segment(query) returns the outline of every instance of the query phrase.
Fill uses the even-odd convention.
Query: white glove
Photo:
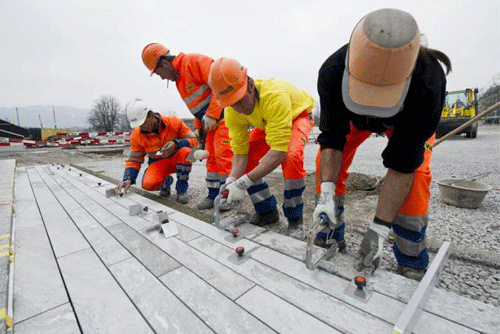
[[[335,224],[335,209],[334,200],[335,182],[321,182],[321,193],[318,200],[316,207],[313,214],[313,221],[318,221],[320,213],[324,213],[328,216],[330,223]]]
[[[389,234],[390,228],[382,224],[372,223],[369,228],[365,234],[361,244],[361,253],[365,254],[364,263],[365,266],[371,266],[373,263],[377,268],[383,254],[383,245]]]
[[[205,114],[202,119],[202,120],[205,130],[209,130],[216,125],[217,121],[217,120]]]
[[[219,193],[221,194],[226,190],[227,186],[237,180],[237,178],[229,176],[226,180],[224,184],[220,187],[220,189]]]
[[[227,203],[230,204],[234,201],[239,201],[243,200],[245,193],[246,189],[251,186],[255,184],[254,183],[246,174],[241,177],[235,181],[229,184],[225,189],[229,191],[229,193],[227,199]]]

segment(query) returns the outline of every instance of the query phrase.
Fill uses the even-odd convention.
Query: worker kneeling
[[[150,110],[145,102],[137,99],[127,104],[126,111],[130,124],[133,129],[130,136],[130,154],[125,164],[125,169],[122,182],[116,186],[116,192],[127,191],[131,185],[135,183],[142,163],[147,155],[149,165],[144,174],[142,182],[142,188],[149,191],[160,190],[160,196],[166,197],[170,196],[170,188],[173,182],[173,178],[170,174],[176,172],[177,178],[176,184],[177,202],[184,204],[188,202],[187,192],[189,175],[193,163],[185,161],[192,147],[196,146],[198,142],[193,132],[182,120],[174,116],[163,116]]]
[[[304,91],[283,80],[277,79],[253,79],[247,76],[247,69],[234,59],[220,58],[211,65],[209,84],[220,105],[225,108],[225,121],[229,130],[230,144],[234,154],[230,174],[223,189],[228,191],[226,202],[230,204],[243,199],[245,190],[247,191],[255,208],[257,215],[252,223],[261,226],[278,222],[277,202],[268,185],[262,178],[281,165],[284,178],[284,194],[283,213],[288,220],[290,235],[303,230],[303,201],[302,196],[305,186],[304,149],[314,122],[312,115],[314,99]],[[299,233],[299,238],[303,238],[303,233]]]

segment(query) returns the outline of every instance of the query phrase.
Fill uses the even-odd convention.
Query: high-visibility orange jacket
[[[179,76],[176,80],[176,85],[181,97],[186,104],[188,108],[195,118],[195,129],[201,128],[203,115],[208,115],[214,119],[219,120],[221,116],[222,109],[217,103],[215,98],[212,100],[212,92],[208,84],[208,80],[210,67],[214,60],[207,56],[199,54],[189,54],[179,53],[172,62],[176,72]]]
[[[156,114],[161,120],[158,127],[158,132],[153,132],[146,134],[142,134],[139,127],[133,129],[130,135],[130,154],[125,164],[126,169],[124,175],[123,180],[132,180],[134,183],[139,171],[142,163],[144,162],[146,154],[152,159],[160,158],[156,154],[168,141],[176,141],[178,148],[183,147],[193,147],[199,145],[196,137],[187,138],[186,136],[193,131],[180,119],[174,116],[163,116]]]

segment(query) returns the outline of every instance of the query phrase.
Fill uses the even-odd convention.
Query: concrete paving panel
[[[152,226],[150,222],[138,216],[129,216],[128,210],[114,201],[109,199],[84,185],[79,181],[68,175],[63,171],[56,171],[56,173],[63,177],[63,178],[85,194],[99,203],[107,210],[135,230],[141,230]]]
[[[158,234],[142,234],[149,240],[155,244],[181,264],[189,269],[232,300],[240,296],[255,284],[219,263],[206,255],[185,243],[174,237],[167,239]]]
[[[16,209],[16,230],[19,230],[23,228],[30,227],[43,224],[31,186],[25,166],[17,169],[16,180],[16,188],[15,193],[16,201],[15,199]]]
[[[189,243],[192,245],[251,280],[257,283],[258,285],[282,298],[286,301],[314,316],[333,327],[342,332],[350,332],[354,333],[359,332],[359,324],[361,323],[365,326],[360,330],[363,331],[368,328],[377,333],[389,332],[392,328],[388,322],[385,322],[371,315],[370,313],[361,311],[355,307],[347,304],[311,286],[296,280],[294,276],[284,274],[280,271],[251,259],[240,265],[234,265],[227,260],[228,255],[233,251],[222,245],[211,242],[208,238],[201,237]],[[257,249],[252,255],[258,252],[261,249]],[[337,283],[333,280],[332,285]]]
[[[177,212],[169,216],[170,220],[177,222],[214,240],[229,247],[236,247],[235,244],[225,239],[230,233],[226,231],[220,230],[214,226],[206,223],[200,220],[180,212]],[[259,245],[252,241],[247,239],[242,239],[236,244],[243,246],[246,250],[250,250],[259,247]]]
[[[500,327],[500,307],[496,307],[440,289],[434,288],[431,296],[425,306],[424,310],[450,320],[461,324],[465,324],[469,327],[479,332],[492,333],[496,332]],[[371,280],[379,292],[393,296],[406,303],[410,299],[418,284],[416,281],[410,280],[395,274],[383,271],[376,271]],[[422,316],[415,329],[415,332],[426,324],[425,317]]]
[[[206,325],[170,291],[142,265],[136,259],[132,258],[116,264],[110,267],[112,273],[139,310],[148,320],[154,331],[158,333],[212,333],[212,330]]]
[[[178,298],[179,298],[191,309],[198,314],[216,333],[275,333],[259,320],[253,316],[184,267],[181,267],[159,278]]]
[[[50,191],[34,168],[28,168],[28,174],[31,181],[38,205],[41,212],[44,223],[48,231],[49,235],[56,257],[60,257],[89,247],[89,245],[83,237],[71,219],[67,214],[64,209]]]
[[[16,256],[14,282],[14,321],[20,322],[45,312],[58,306],[67,303],[68,299],[64,285],[44,226],[39,225],[30,228],[16,229],[15,256]]]
[[[46,312],[18,323],[14,324],[14,332],[17,334],[40,334],[55,333],[74,334],[81,333],[76,320],[75,315],[69,303],[66,303],[58,307],[51,309]]]
[[[280,333],[296,333],[300,334],[307,333],[342,333],[322,322],[282,299],[258,286],[257,286],[235,301],[249,312],[256,316],[273,329]]]
[[[160,276],[180,266],[180,264],[170,256],[153,244],[148,240],[128,226],[122,223],[123,224],[117,224],[108,228],[108,231],[135,257],[156,276]],[[155,234],[159,232],[151,232]]]
[[[90,213],[80,206],[78,202],[72,198],[54,180],[50,179],[50,176],[46,175],[44,179],[52,192],[56,196],[58,200],[64,207],[68,214],[104,263],[108,265],[118,262],[131,257],[131,254],[97,221],[92,217]],[[40,174],[44,172],[39,170]]]
[[[62,274],[76,314],[84,333],[153,333],[150,327],[96,255],[90,248],[58,259]]]

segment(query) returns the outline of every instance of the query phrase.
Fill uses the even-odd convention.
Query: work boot
[[[257,214],[256,214],[250,219],[250,223],[257,226],[262,227],[266,225],[273,224],[279,222],[280,218],[279,213],[276,207],[270,211],[261,215]]]
[[[182,204],[187,204],[188,202],[188,197],[186,192],[184,193],[177,193],[176,200],[178,202]]]
[[[214,201],[208,198],[204,198],[202,201],[197,204],[197,210],[205,210],[213,208],[214,204]]]
[[[166,198],[167,198],[171,195],[171,191],[170,188],[173,182],[173,177],[170,175],[169,174],[161,186],[159,196]]]
[[[426,272],[426,269],[422,269],[403,266],[399,264],[398,264],[396,272],[400,275],[417,281],[421,281]]]
[[[299,240],[305,240],[306,236],[306,234],[304,230],[303,219],[302,217],[298,219],[288,219],[288,234],[289,236]]]

